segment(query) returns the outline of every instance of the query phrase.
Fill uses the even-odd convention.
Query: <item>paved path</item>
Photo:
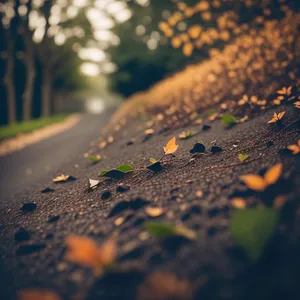
[[[55,171],[65,165],[75,162],[76,157],[86,151],[90,142],[94,139],[98,138],[101,130],[104,126],[111,114],[106,112],[100,115],[90,115],[86,114],[82,116],[81,120],[72,128],[64,132],[45,140],[21,150],[0,158],[0,196],[1,202],[0,206],[8,202],[14,201],[16,195],[38,184],[43,184],[46,180],[49,181],[49,174]]]

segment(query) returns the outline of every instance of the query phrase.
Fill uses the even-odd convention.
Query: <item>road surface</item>
[[[35,187],[45,183],[49,181],[49,175],[55,174],[56,170],[61,170],[63,165],[70,165],[70,163],[75,162],[77,157],[87,151],[90,142],[99,137],[101,130],[109,119],[110,113],[106,112],[100,115],[91,115],[87,114],[83,115],[81,119],[74,127],[40,142],[0,158],[0,197],[2,205],[17,199],[17,195]]]

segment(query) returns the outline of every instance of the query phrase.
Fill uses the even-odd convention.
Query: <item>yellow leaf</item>
[[[67,181],[70,176],[68,175],[60,174],[62,175],[60,175],[55,178],[51,180],[54,182],[62,182]]]
[[[282,173],[283,167],[281,163],[275,165],[269,169],[267,171],[264,176],[264,179],[267,185],[269,185],[273,184],[278,181],[278,180]]]
[[[173,137],[165,146],[163,149],[164,149],[164,151],[165,155],[172,154],[176,152],[178,148],[178,145],[176,143],[176,137]]]
[[[157,217],[163,214],[164,212],[163,208],[159,207],[147,207],[145,210],[146,214],[151,217]]]
[[[116,241],[115,237],[110,238],[100,245],[99,245],[92,239],[88,237],[80,236],[70,236],[66,238],[67,252],[64,259],[80,264],[84,266],[97,268],[107,266],[111,264],[114,260],[116,256],[116,249],[117,251]]]
[[[265,180],[261,176],[252,174],[248,174],[250,175],[243,175],[241,178],[241,179],[246,185],[249,188],[256,191],[261,191],[265,190],[266,186],[267,186]]]
[[[49,290],[45,290],[36,288],[28,288],[30,289],[25,289],[18,292],[18,299],[21,300],[61,300],[61,297]]]

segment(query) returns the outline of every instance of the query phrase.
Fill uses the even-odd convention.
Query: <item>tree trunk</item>
[[[35,70],[35,66],[32,39],[29,33],[25,31],[24,36],[24,40],[26,55],[25,61],[26,73],[26,79],[24,91],[23,96],[23,120],[30,120],[32,117],[32,105],[34,90]]]
[[[51,100],[50,102],[51,96],[51,72],[49,66],[45,66],[44,64],[42,71],[42,115],[43,117],[47,117],[50,116],[51,108]]]
[[[8,122],[11,126],[16,120],[16,97],[14,85],[14,44],[13,40],[9,39],[8,41],[7,39],[7,57],[6,72],[4,80],[4,82],[6,86],[7,95],[8,117]]]

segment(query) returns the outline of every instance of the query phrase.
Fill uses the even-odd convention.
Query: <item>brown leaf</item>
[[[95,268],[99,268],[105,267],[113,263],[115,259],[117,250],[116,237],[114,236],[106,241],[99,245],[92,239],[88,237],[82,236],[68,236],[66,240],[67,250],[65,257],[65,259],[79,264],[85,266]]]
[[[193,297],[193,288],[190,282],[182,279],[178,279],[176,275],[169,273],[165,272],[155,271],[146,278],[144,283],[138,288],[137,295],[137,300],[165,300],[169,299],[184,300],[191,300]]]

